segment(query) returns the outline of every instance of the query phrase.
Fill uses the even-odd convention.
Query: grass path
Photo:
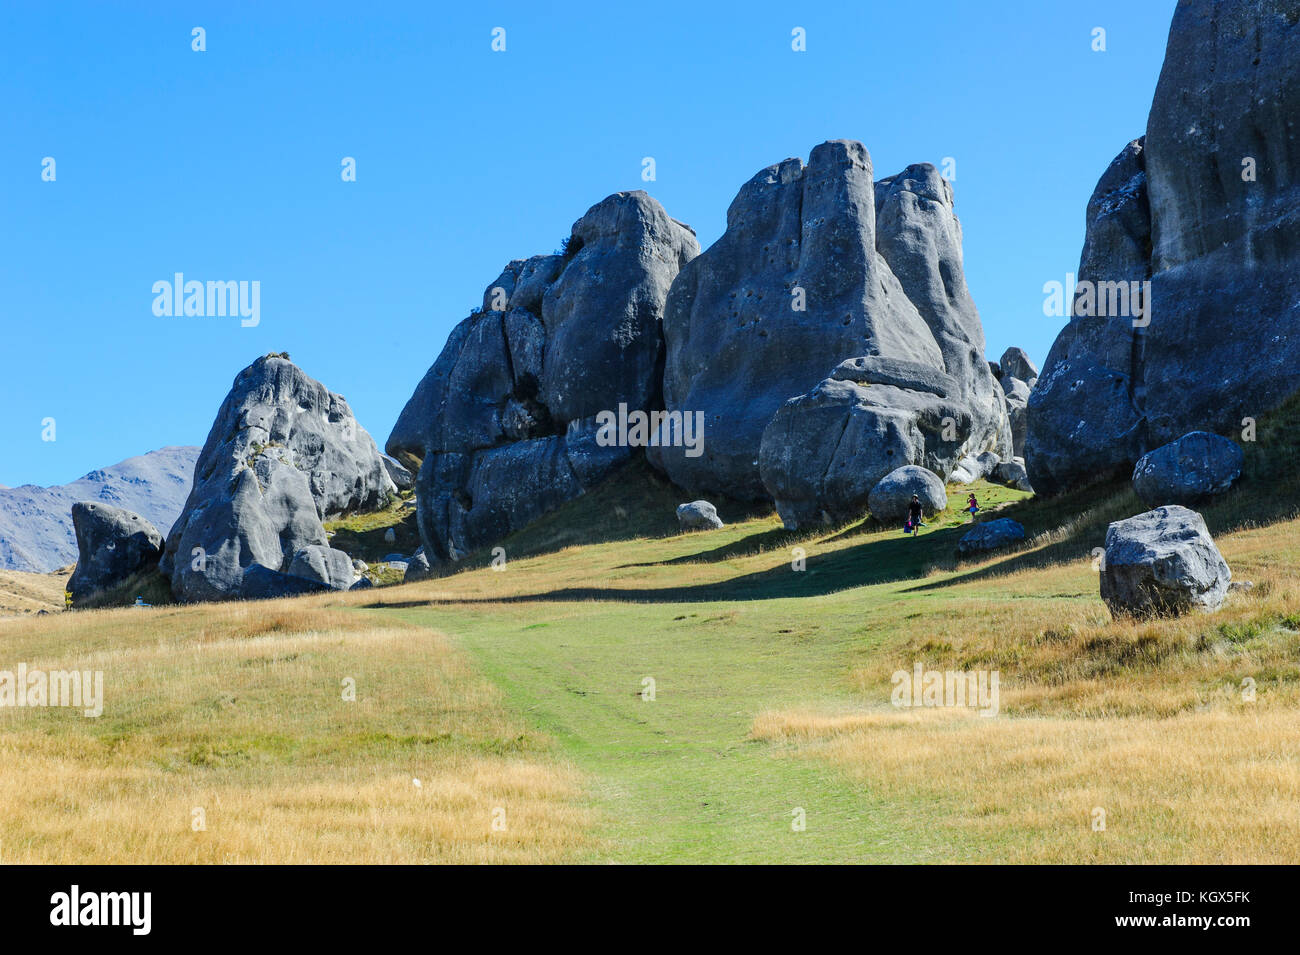
[[[1101,603],[1089,555],[1110,520],[1135,508],[1125,489],[1081,511],[1076,502],[1017,502],[1011,511],[1037,539],[1028,549],[962,565],[951,558],[965,517],[948,513],[917,540],[868,525],[817,534],[787,535],[773,517],[744,520],[708,534],[622,539],[532,555],[518,541],[505,543],[512,556],[500,573],[483,566],[368,599],[369,610],[447,633],[503,695],[503,705],[548,738],[586,779],[596,831],[577,861],[652,862],[1203,861],[1282,857],[1271,834],[1300,832],[1300,764],[1292,718],[1300,701],[1300,596],[1284,583],[1297,550],[1295,521],[1228,534],[1220,541],[1237,572],[1261,585],[1214,616],[1144,623],[1113,622]],[[917,662],[945,670],[998,669],[1003,679],[1001,718],[984,721],[967,712],[900,712],[889,705],[891,672]],[[1259,702],[1243,706],[1235,689],[1245,675],[1258,681]],[[1089,816],[1096,806],[1111,808],[1110,829],[1095,833]],[[1015,493],[984,489],[985,504],[1013,504]],[[1262,791],[1269,797],[1249,814],[1236,808]],[[790,556],[797,546],[806,552],[806,570],[794,571]],[[641,699],[645,678],[654,679],[655,700]],[[795,809],[804,810],[806,830],[792,829]]]
[[[766,710],[813,705],[833,710],[863,705],[852,679],[856,661],[874,651],[886,630],[873,624],[899,602],[933,603],[935,596],[901,594],[916,584],[910,575],[956,539],[946,531],[943,544],[882,531],[819,544],[816,536],[798,540],[808,553],[807,570],[794,572],[786,547],[747,554],[744,542],[780,536],[779,524],[772,518],[747,521],[712,534],[605,544],[513,561],[502,574],[482,569],[442,580],[434,605],[398,608],[401,620],[450,633],[488,679],[504,691],[504,703],[547,736],[591,779],[598,822],[595,847],[583,861],[656,862],[902,862],[975,857],[975,840],[948,827],[921,803],[899,804],[824,762],[788,758],[787,751],[750,737],[755,718]],[[898,579],[865,588],[842,590],[846,583],[875,576]],[[814,596],[752,598],[793,588]],[[654,680],[654,701],[643,699],[646,678]],[[803,809],[805,829],[795,831],[795,809]]]

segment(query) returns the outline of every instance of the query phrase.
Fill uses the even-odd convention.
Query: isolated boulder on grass
[[[958,554],[964,557],[977,555],[1009,547],[1024,541],[1026,536],[1023,526],[1008,517],[975,524],[958,542]]]
[[[715,507],[709,502],[705,500],[698,500],[682,504],[678,506],[676,511],[679,522],[680,529],[684,531],[697,530],[720,529],[725,525],[719,517]]]
[[[868,507],[873,517],[884,523],[901,521],[907,518],[912,495],[918,495],[925,515],[930,516],[947,508],[947,497],[943,482],[932,471],[912,464],[891,471],[875,485],[868,497]]]
[[[75,601],[122,582],[134,574],[156,566],[162,553],[163,538],[152,523],[132,512],[106,504],[94,502],[79,502],[72,506],[71,511],[78,548],[78,561],[67,586]]]
[[[1137,462],[1132,479],[1134,489],[1140,499],[1149,507],[1167,504],[1195,505],[1227,491],[1241,474],[1244,458],[1241,448],[1231,440],[1205,431],[1193,431],[1148,453]]]
[[[1210,611],[1220,608],[1231,584],[1231,571],[1211,537],[1201,515],[1177,504],[1155,509],[1108,526],[1100,577],[1100,594],[1115,617],[1175,616],[1195,610]]]

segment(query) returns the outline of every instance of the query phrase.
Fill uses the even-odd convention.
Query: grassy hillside
[[[1101,484],[1052,501],[980,484],[985,507],[1024,522],[1031,538],[1019,550],[963,563],[954,554],[967,517],[949,511],[914,539],[869,521],[811,533],[786,533],[774,516],[723,512],[726,529],[679,535],[671,512],[679,497],[650,472],[634,470],[507,540],[502,568],[477,555],[446,577],[398,587],[252,604],[101,611],[0,622],[7,661],[103,669],[108,700],[98,721],[61,710],[0,710],[0,753],[5,756],[0,846],[5,861],[777,861],[1300,862],[1300,586],[1293,582],[1300,555],[1294,472],[1282,466],[1293,429],[1270,425],[1268,445],[1250,449],[1244,485],[1204,512],[1236,577],[1254,582],[1217,613],[1165,621],[1113,622],[1100,600],[1092,555],[1110,521],[1142,510],[1126,484]],[[898,709],[890,704],[891,674],[920,663],[927,668],[1000,672],[1000,714],[986,719],[967,709]],[[205,808],[206,831],[191,831],[193,809]],[[355,679],[356,703],[340,697],[345,678]]]
[[[66,568],[44,574],[5,570],[0,570],[0,616],[34,614],[43,610],[47,612],[61,611],[64,606],[64,588],[72,570]]]

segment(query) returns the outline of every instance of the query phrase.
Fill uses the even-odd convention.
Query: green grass
[[[406,492],[390,502],[388,506],[378,511],[348,516],[324,523],[325,530],[331,534],[330,546],[343,550],[351,556],[372,563],[381,562],[385,556],[395,553],[410,557],[420,546],[415,507],[406,502],[414,502],[413,492]],[[375,581],[379,583],[400,582],[400,573],[393,578]],[[390,544],[384,539],[390,528],[394,534],[395,540]]]
[[[506,541],[507,567],[444,578],[448,584],[478,578],[488,595],[436,602],[432,607],[390,605],[382,612],[453,634],[488,678],[505,691],[506,701],[595,780],[594,796],[604,827],[586,861],[681,862],[724,861],[801,862],[975,858],[977,844],[940,827],[924,805],[900,806],[813,762],[788,758],[748,735],[758,711],[789,706],[851,707],[858,697],[849,678],[856,662],[876,651],[890,630],[882,624],[897,607],[934,603],[935,597],[902,595],[936,564],[953,564],[957,538],[968,526],[967,514],[951,510],[935,517],[916,539],[870,521],[813,532],[786,532],[773,516],[751,518],[707,534],[677,534],[673,491],[645,470],[635,480],[606,485]],[[494,585],[525,575],[558,584],[549,591],[490,595]],[[982,483],[975,490],[990,511],[1025,498],[1019,491]],[[579,548],[558,547],[568,536],[600,531],[607,540]],[[792,569],[795,547],[807,551],[805,571]],[[792,831],[795,809],[806,812],[807,830]],[[655,680],[655,700],[642,699],[646,677]],[[630,536],[648,525],[657,536]]]
[[[1295,594],[1279,592],[1280,572],[1300,559],[1283,526],[1252,531],[1295,514],[1292,477],[1274,464],[1291,452],[1292,432],[1268,422],[1262,447],[1250,448],[1243,486],[1203,509],[1216,536],[1242,532],[1229,549],[1236,575],[1261,582],[1215,617],[1137,624],[1112,622],[1099,597],[1092,558],[1110,523],[1144,510],[1126,480],[1107,480],[1049,500],[979,481],[975,488],[987,519],[1009,516],[1026,526],[1024,546],[962,563],[955,546],[969,525],[962,487],[916,539],[868,518],[846,526],[788,533],[775,518],[719,504],[726,529],[679,535],[673,513],[682,496],[641,464],[503,542],[509,561],[500,573],[487,568],[487,555],[473,555],[440,580],[371,597],[366,611],[449,632],[517,711],[588,778],[598,837],[580,861],[715,862],[1105,861],[1200,859],[1223,844],[1249,851],[1258,829],[1199,822],[1200,835],[1170,827],[1159,786],[1175,778],[1168,766],[1146,773],[1124,769],[1126,739],[1160,740],[1165,719],[1201,719],[1236,704],[1235,687],[1249,675],[1268,707],[1300,703]],[[987,734],[945,741],[947,767],[900,791],[901,774],[872,776],[871,745],[859,756],[819,757],[827,742],[799,743],[755,735],[766,714],[881,715],[890,720],[889,673],[917,661],[954,669],[998,668],[1004,676],[1004,720],[974,723]],[[1039,724],[1046,735],[1029,762],[986,784],[979,807],[955,800],[942,775],[979,773],[962,762],[967,745],[1015,755],[1018,744],[993,742]],[[1237,728],[1242,766],[1224,774],[1234,782],[1205,793],[1183,784],[1184,797],[1223,816],[1278,730]],[[1088,842],[1087,807],[1074,800],[1108,798],[1126,809],[1134,841]],[[1086,756],[1104,769],[1109,796],[1074,795],[1072,789],[1097,784],[1095,770],[1081,782],[1065,775],[1091,731],[1097,741]],[[1195,748],[1211,738],[1204,728],[1186,725],[1160,751],[1171,759],[1223,758]],[[902,724],[878,730],[921,763],[934,759],[935,739]],[[1009,822],[1028,806],[1053,821]],[[807,830],[792,832],[792,812],[806,812]],[[655,700],[642,699],[644,679],[655,680]],[[805,551],[805,570],[792,569],[796,548]]]

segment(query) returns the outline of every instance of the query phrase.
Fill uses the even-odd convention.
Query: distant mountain
[[[180,513],[190,489],[200,447],[166,447],[90,473],[69,484],[44,488],[32,485],[0,489],[0,569],[45,573],[77,561],[77,549],[70,511],[72,504],[82,501],[100,501],[138,513],[166,535]]]

